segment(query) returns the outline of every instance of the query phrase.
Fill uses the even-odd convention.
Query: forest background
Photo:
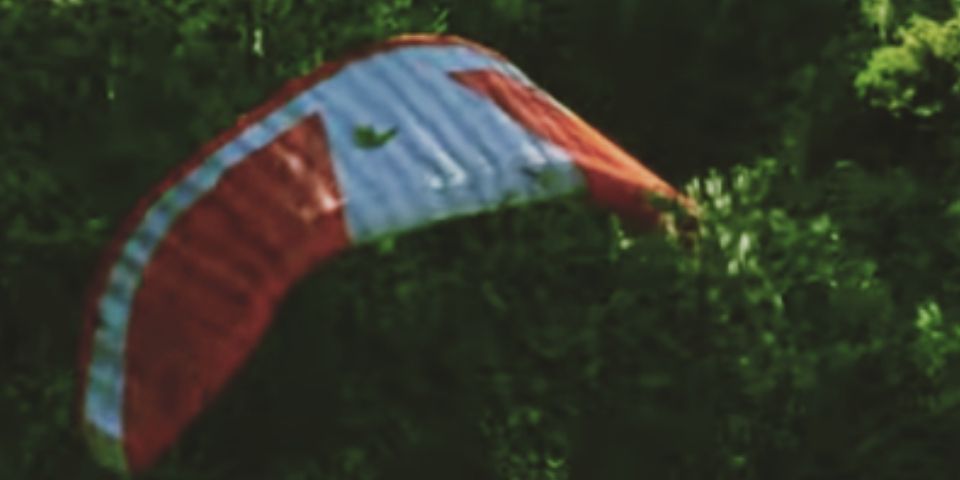
[[[239,377],[147,479],[337,479],[446,478],[469,479],[956,479],[960,466],[960,113],[960,0],[363,0],[0,0],[0,479],[108,478],[92,461],[73,426],[74,371],[82,296],[100,250],[123,214],[162,174],[289,79],[358,46],[404,32],[445,32],[464,36],[502,51],[539,84],[675,185],[683,185],[704,209],[697,246],[687,251],[665,235],[629,235],[610,216],[568,201],[468,219],[359,249],[301,281],[281,307],[275,327]]]

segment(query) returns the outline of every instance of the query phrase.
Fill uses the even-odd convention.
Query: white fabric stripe
[[[328,139],[333,159],[350,154],[342,150],[342,146],[347,145],[351,150],[358,149],[354,139],[355,129],[360,126],[369,127],[381,132],[391,127],[367,114],[368,110],[359,103],[366,92],[356,89],[356,85],[351,79],[352,73],[356,71],[355,65],[352,65],[333,78],[321,85],[326,88],[329,83],[337,79],[348,79],[343,82],[348,87],[332,91],[328,88],[318,89],[315,94],[326,122]],[[397,197],[397,201],[393,203],[382,202],[379,210],[381,221],[390,222],[398,202],[404,201],[404,197],[394,194],[389,196],[382,190],[376,190],[375,174],[371,174],[364,169],[360,169],[354,177],[356,186],[350,196],[345,195],[342,185],[342,180],[338,171],[336,174],[347,209],[356,196],[363,195]],[[356,230],[364,230],[371,227],[362,222],[365,220],[376,221],[376,219],[358,219],[354,225]],[[338,118],[348,119],[344,121],[334,121]],[[336,161],[333,167],[336,173]]]
[[[415,117],[411,123],[405,115],[395,116],[394,103],[404,98],[400,94],[383,95],[382,83],[374,84],[373,79],[379,76],[372,68],[359,74],[359,64],[343,75],[331,80],[331,87],[325,91],[331,100],[322,103],[330,109],[331,139],[335,169],[338,164],[337,159],[350,159],[350,188],[340,169],[337,175],[346,194],[348,212],[352,212],[352,205],[365,204],[378,206],[366,210],[364,215],[347,216],[353,239],[374,235],[378,228],[392,230],[405,223],[404,212],[419,211],[423,204],[422,195],[403,195],[403,191],[416,192],[428,185],[424,177],[442,179],[443,173],[438,166],[420,157],[431,152],[445,152],[436,138],[422,128]],[[398,126],[397,136],[379,149],[360,149],[353,140],[353,130],[360,125],[369,125],[381,131]],[[370,97],[378,92],[382,94],[377,100]],[[371,80],[363,83],[357,79],[365,77]],[[351,108],[341,107],[348,101]],[[393,173],[394,168],[403,174]]]
[[[442,125],[452,124],[451,119],[463,115],[464,112],[454,112],[451,107],[458,103],[458,98],[450,93],[452,89],[440,88],[427,92],[426,96],[439,107],[442,117],[438,119]],[[473,148],[477,150],[477,154],[466,160],[478,162],[477,168],[488,174],[492,174],[496,172],[493,161],[494,153],[489,147],[488,142],[482,141],[480,142],[469,142]],[[410,68],[409,73],[422,80],[429,75],[432,81],[445,82],[449,80],[450,72],[419,69],[412,68],[407,62],[406,67]],[[483,123],[485,119],[476,115],[483,115],[490,111],[487,109],[477,109],[469,112],[467,116],[473,119],[473,126],[479,129],[485,130]],[[455,128],[450,141],[465,143],[462,135],[473,134],[474,132],[463,132]],[[405,65],[400,60],[397,65]],[[416,84],[415,80],[410,83]],[[403,60],[398,55],[398,59]]]
[[[491,132],[491,126],[498,125],[508,128],[512,128],[513,120],[507,113],[498,108],[478,110],[468,117],[471,121],[469,133],[475,137],[481,137],[479,141],[468,143],[479,148],[482,152],[479,158],[485,160],[492,174],[501,174],[499,170],[495,168],[496,160],[503,152],[495,152],[491,149],[491,145],[498,141],[500,132]],[[529,138],[527,142],[523,144],[519,161],[528,162],[534,167],[541,167],[546,165],[551,157],[546,150],[546,144],[534,138],[532,134],[527,132]],[[441,97],[439,102],[440,106],[449,112],[450,106],[458,103],[453,93],[458,89],[439,88],[435,93]],[[518,80],[523,84],[532,85],[524,75],[511,65],[496,64],[491,68]],[[466,95],[477,95],[485,104],[489,103],[489,99],[481,97],[478,92],[468,91]],[[498,165],[506,165],[503,161]],[[460,88],[467,89],[466,85]],[[506,161],[516,160],[511,158]]]
[[[515,123],[505,112],[498,108],[483,108],[478,110],[473,110],[469,116],[451,116],[454,118],[467,119],[470,124],[454,130],[475,137],[485,136],[482,141],[464,141],[463,145],[473,148],[478,148],[493,166],[497,176],[484,176],[482,180],[493,180],[504,174],[516,173],[523,163],[545,166],[551,157],[560,158],[547,152],[546,144]],[[461,85],[452,82],[448,71],[438,79],[443,83],[433,91],[440,96],[439,108],[449,111],[452,106],[457,105],[461,110],[465,99],[479,98],[480,106],[492,107],[490,99],[483,97]],[[526,85],[530,81],[512,65],[501,63],[492,63],[489,68],[503,73]],[[501,143],[504,138],[503,129],[517,130],[521,133],[519,155],[511,156],[516,146],[505,146]],[[499,203],[504,195],[500,192],[496,197],[488,200],[493,204]],[[487,126],[498,126],[498,131],[491,136]],[[554,150],[562,156],[561,163],[570,161],[564,153]],[[441,88],[451,83],[455,84],[455,88]],[[492,140],[495,152],[491,153],[490,144]],[[403,69],[404,72],[417,72],[412,69]],[[475,158],[471,155],[465,158]],[[526,136],[526,141],[521,140]]]
[[[445,72],[434,71],[432,64],[454,63],[464,70],[484,69],[496,63],[485,57],[478,62],[460,57],[456,63],[444,55],[431,56],[418,49],[406,49],[355,65],[355,73],[336,77],[325,83],[320,107],[333,113],[327,116],[330,126],[334,165],[346,202],[347,223],[353,240],[360,242],[410,229],[427,222],[489,208],[512,196],[522,200],[534,200],[568,192],[582,187],[583,181],[569,156],[560,149],[532,135],[502,112],[494,103],[457,83]],[[366,150],[353,144],[352,131],[356,125],[365,123],[384,129],[399,125],[396,137],[379,148]],[[389,86],[399,89],[389,91],[373,86],[360,89],[356,78],[378,78],[380,72],[391,71]],[[479,118],[496,119],[496,122],[484,122],[490,139],[489,154],[468,138],[480,135]],[[424,180],[434,168],[431,163],[448,171],[446,185],[432,185]],[[414,175],[388,175],[390,161],[408,163]],[[469,114],[455,117],[443,116],[436,97],[447,99],[451,109]],[[534,178],[539,170],[550,170],[554,175],[546,187]],[[402,159],[412,151],[433,152],[433,158]],[[355,108],[341,116],[343,97],[350,97]],[[408,110],[398,115],[394,102],[400,99],[405,101]],[[421,200],[396,195],[396,191],[413,191]],[[480,182],[480,188],[467,188],[466,180]],[[462,160],[486,156],[490,163]],[[498,175],[487,174],[485,165],[493,165]],[[421,120],[408,126],[406,122],[410,115]],[[421,68],[426,72],[415,78],[412,72]],[[395,184],[412,181],[416,183],[400,187]]]
[[[442,146],[420,128],[420,124],[401,103],[402,97],[391,85],[389,74],[372,68],[383,62],[372,62],[364,74],[358,74],[358,70],[352,71],[349,79],[363,94],[355,96],[363,103],[363,111],[371,112],[380,109],[388,110],[393,123],[388,119],[372,122],[381,130],[397,128],[397,134],[390,141],[390,148],[369,152],[371,159],[364,164],[370,168],[358,171],[367,178],[374,178],[385,175],[398,180],[385,185],[385,190],[377,190],[376,186],[362,190],[364,195],[379,196],[395,200],[385,205],[393,212],[420,210],[431,207],[423,204],[424,197],[416,194],[416,186],[424,183],[424,178],[413,178],[425,169],[432,178],[441,178],[444,172],[437,166],[421,160],[431,157],[431,152],[442,151]],[[391,213],[389,222],[399,222],[399,213]],[[381,222],[371,218],[373,225]]]
[[[476,130],[484,139],[481,145],[486,145],[496,141],[498,132],[491,130],[491,125],[504,126],[501,128],[507,128],[515,122],[510,115],[500,108],[485,110],[487,117],[476,122]],[[555,156],[547,151],[551,145],[541,140],[537,139],[533,133],[524,131],[528,139],[523,144],[520,157],[535,167],[545,167]],[[489,99],[483,97],[481,93],[470,90],[465,94],[477,96],[488,103]],[[466,85],[462,87],[463,89],[467,89]]]
[[[413,204],[403,205],[406,217],[415,212],[435,212],[443,210],[443,198],[420,194],[426,188],[447,188],[459,184],[471,190],[472,196],[479,197],[483,195],[481,184],[475,181],[467,169],[461,167],[450,155],[455,152],[453,136],[454,130],[429,129],[435,125],[448,125],[453,121],[439,111],[432,117],[425,116],[423,112],[425,105],[434,103],[431,96],[408,78],[409,68],[418,68],[400,60],[403,54],[386,57],[370,65],[371,74],[366,77],[380,79],[380,87],[373,90],[378,96],[372,99],[374,107],[385,111],[400,127],[397,135],[395,149],[385,149],[385,154],[395,153],[389,158],[385,158],[382,164],[399,166],[405,174],[394,177],[399,188],[407,193],[406,198]],[[428,70],[435,74],[445,76],[445,71]],[[463,114],[469,116],[472,112],[464,110]],[[394,73],[388,76],[382,74],[389,71]]]
[[[485,209],[519,191],[532,200],[581,188],[584,182],[566,153],[533,137],[490,102],[466,90],[444,74],[454,71],[491,69],[502,71],[521,82],[530,83],[516,68],[465,46],[403,46],[348,65],[342,71],[310,88],[221,147],[151,205],[121,250],[121,256],[108,273],[106,289],[97,303],[101,321],[95,330],[84,405],[85,418],[107,442],[104,461],[114,463],[122,456],[124,369],[125,344],[132,302],[149,259],[178,216],[214,187],[226,171],[305,117],[324,111],[334,169],[345,204],[348,232],[356,242],[412,228],[424,222]],[[381,148],[361,149],[354,142],[354,128],[366,124],[380,131],[398,127],[397,136]],[[516,168],[518,160],[542,165],[558,172],[563,180],[548,189],[538,188],[530,177]],[[362,79],[364,84],[377,85],[377,73],[408,64],[422,73],[397,85],[380,80],[378,87],[363,91],[347,79]],[[439,167],[449,171],[459,185],[433,189],[425,179]],[[408,96],[395,94],[394,88],[417,90],[423,103],[409,101],[410,113],[398,108],[393,103]],[[424,103],[436,103],[430,93],[437,94],[444,109],[440,126],[430,115],[440,113],[437,107],[425,108]],[[480,182],[474,190],[460,187],[464,181]],[[483,137],[482,147],[470,141],[471,136]],[[448,114],[452,112],[470,112],[468,118]],[[411,117],[422,119],[413,125],[404,125]],[[439,141],[451,151],[437,147]],[[441,131],[440,139],[431,136]]]
[[[442,88],[450,79],[448,72],[429,68],[421,68],[408,57],[397,55],[382,60],[382,67],[399,72],[392,76],[391,87],[396,89],[396,96],[402,100],[402,106],[416,118],[418,128],[428,136],[437,139],[442,152],[450,152],[453,156],[446,155],[436,156],[437,165],[446,175],[429,187],[441,189],[462,187],[469,189],[471,194],[485,202],[491,201],[496,195],[495,191],[484,187],[483,177],[492,174],[492,168],[489,162],[484,161],[482,151],[464,136],[470,134],[458,127],[455,118],[460,117],[472,118],[475,112],[453,98],[447,97],[451,104],[446,105],[436,97],[448,89]],[[459,106],[460,115],[451,115],[450,106]],[[429,161],[430,156],[425,156],[421,161]],[[438,205],[437,211],[442,211],[442,205]]]

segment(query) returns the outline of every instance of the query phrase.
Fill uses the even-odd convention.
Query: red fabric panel
[[[659,214],[647,200],[647,195],[654,193],[689,204],[667,183],[584,121],[555,102],[545,94],[500,72],[488,70],[453,73],[454,79],[469,88],[488,97],[525,128],[569,152],[578,166],[585,175],[591,197],[599,205],[613,210],[628,220],[638,223],[642,227],[649,228],[657,225]]]
[[[127,340],[124,403],[124,445],[130,469],[135,472],[151,464],[218,392],[255,347],[272,318],[274,306],[288,287],[318,262],[349,246],[341,199],[335,179],[323,126],[318,116],[311,116],[225,173],[218,184],[178,218],[153,255],[134,300]]]

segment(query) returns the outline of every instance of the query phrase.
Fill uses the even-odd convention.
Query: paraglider
[[[85,315],[86,328],[81,343],[80,425],[98,461],[119,472],[139,472],[151,466],[222,388],[256,346],[271,320],[273,310],[289,287],[316,265],[352,246],[449,219],[513,204],[540,201],[585,190],[592,201],[646,227],[656,225],[659,215],[647,199],[652,194],[683,201],[673,188],[543,91],[499,53],[453,36],[411,35],[393,38],[289,83],[279,93],[208,144],[169,175],[138,203],[108,248],[94,281]]]

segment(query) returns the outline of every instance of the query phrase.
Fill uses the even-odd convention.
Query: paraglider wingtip
[[[121,478],[130,478],[131,472],[128,467],[123,450],[121,439],[113,437],[99,428],[88,420],[84,420],[81,428],[83,436],[91,452],[97,463],[117,474]]]

